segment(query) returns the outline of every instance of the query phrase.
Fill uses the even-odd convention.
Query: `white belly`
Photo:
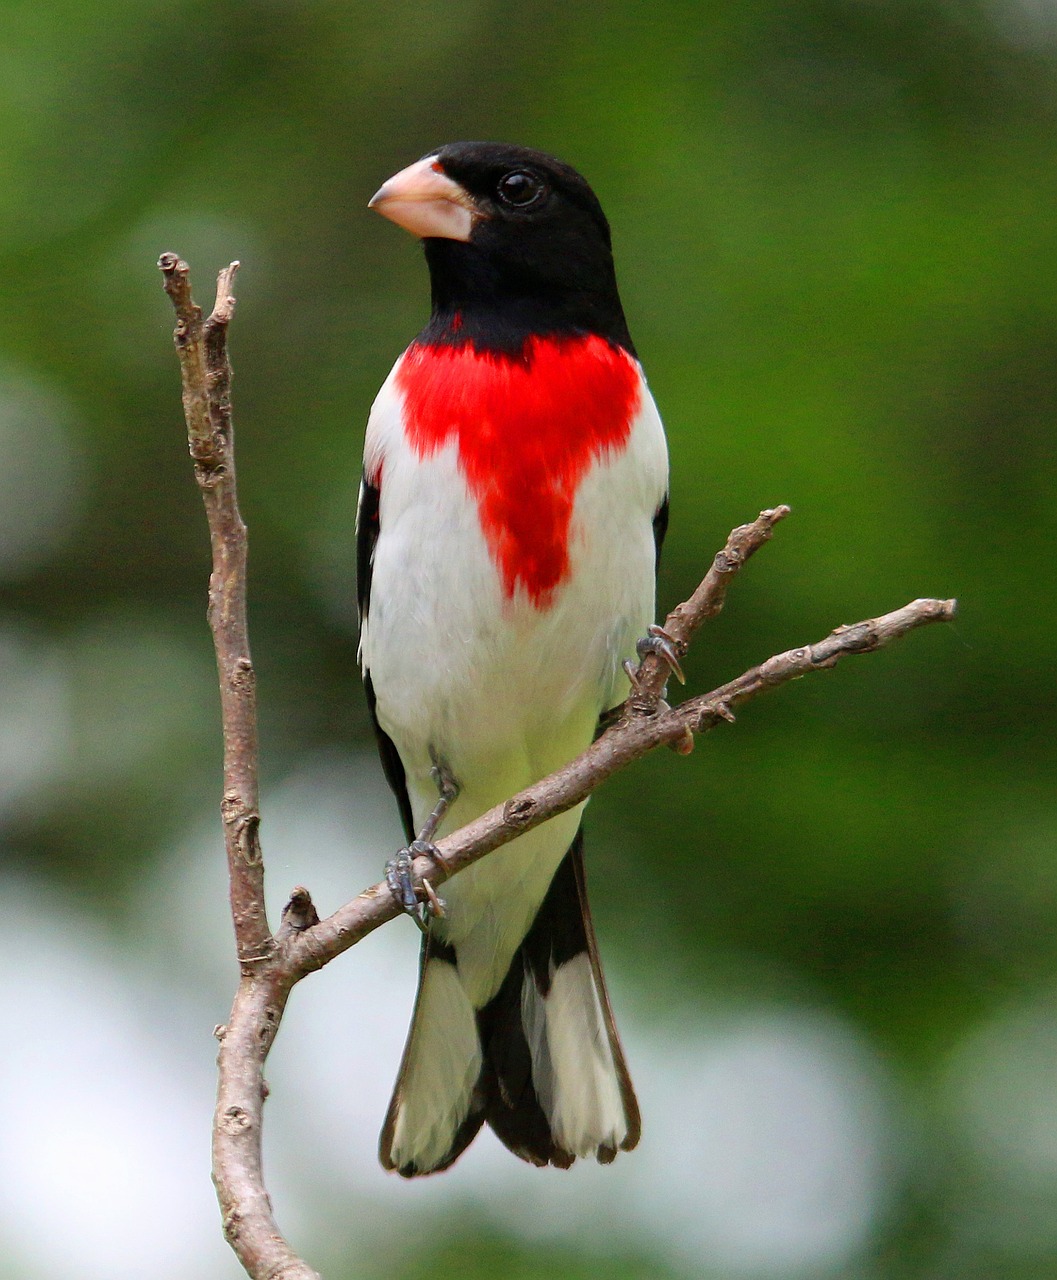
[[[590,743],[600,713],[621,700],[627,685],[620,665],[653,619],[655,551],[651,521],[665,489],[666,455],[660,423],[648,391],[624,452],[596,460],[578,487],[570,529],[569,572],[545,608],[538,608],[521,588],[507,598],[481,529],[477,507],[459,471],[455,443],[422,460],[396,434],[400,416],[384,400],[397,394],[387,382],[373,414],[368,443],[384,457],[378,539],[374,554],[370,605],[361,640],[361,658],[373,681],[379,724],[392,739],[404,765],[416,826],[420,826],[438,798],[430,773],[434,754],[443,759],[462,789],[442,828],[453,830],[573,758]],[[579,808],[527,834],[453,879],[444,889],[450,912],[440,932],[458,948],[460,971],[478,1008],[501,980],[579,824]],[[388,426],[389,439],[376,438]]]

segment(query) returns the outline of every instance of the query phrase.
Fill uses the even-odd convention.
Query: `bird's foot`
[[[424,931],[429,918],[442,918],[445,913],[445,903],[437,894],[429,880],[423,879],[420,886],[425,899],[421,903],[412,878],[412,868],[415,857],[428,856],[440,867],[445,867],[445,861],[437,846],[428,840],[416,839],[387,862],[385,869],[386,882],[391,893],[401,909],[411,916]]]
[[[410,871],[415,860],[423,855],[434,860],[440,867],[444,867],[444,858],[437,846],[426,840],[412,840],[410,844],[385,864],[385,882],[401,910],[405,911],[424,933],[430,919],[444,917],[444,898],[440,897],[431,883],[425,879],[421,882],[425,900],[420,902]]]
[[[429,856],[438,867],[447,870],[445,860],[432,838],[451,805],[459,794],[459,786],[448,766],[435,754],[431,777],[437,787],[439,798],[416,838],[386,864],[386,880],[390,891],[402,909],[413,917],[420,928],[425,929],[429,918],[444,917],[444,903],[428,880],[422,880],[422,890],[426,901],[421,904],[410,873],[415,856]]]
[[[414,856],[409,847],[405,847],[386,863],[385,876],[388,887],[400,908],[418,920],[420,910],[418,898],[412,879],[411,872]]]
[[[651,624],[645,637],[641,638],[636,645],[636,651],[640,661],[649,653],[654,653],[663,660],[681,684],[685,684],[686,680],[679,661],[675,638],[661,626],[657,624]]]
[[[640,662],[650,653],[656,654],[667,666],[669,670],[681,684],[687,683],[679,661],[675,638],[658,624],[651,624],[645,637],[638,640],[636,650]],[[640,692],[641,686],[636,667],[629,659],[622,664],[635,692]]]

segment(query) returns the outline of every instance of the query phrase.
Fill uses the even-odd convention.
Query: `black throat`
[[[522,233],[516,248],[486,227],[469,242],[429,238],[423,242],[431,279],[432,317],[418,340],[431,345],[472,345],[477,349],[519,355],[530,337],[600,336],[635,355],[618,292],[609,246],[571,242],[564,244]]]

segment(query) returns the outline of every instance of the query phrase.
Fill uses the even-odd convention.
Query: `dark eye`
[[[503,203],[516,208],[525,208],[540,199],[545,190],[543,182],[532,174],[525,171],[513,171],[504,175],[497,184],[497,194]]]

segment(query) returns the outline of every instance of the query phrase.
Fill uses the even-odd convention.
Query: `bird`
[[[420,915],[409,872],[411,856],[581,754],[628,691],[625,665],[649,648],[671,658],[671,645],[653,622],[656,570],[668,518],[668,452],[662,424],[631,339],[617,288],[609,224],[591,187],[574,168],[543,152],[502,142],[456,142],[436,148],[383,183],[369,207],[422,240],[431,286],[430,320],[395,363],[369,411],[357,519],[359,661],[385,775],[394,792],[408,845],[387,868],[390,887],[407,910]],[[408,1037],[378,1147],[382,1167],[410,1178],[448,1169],[486,1122],[506,1147],[532,1165],[568,1168],[578,1157],[608,1163],[640,1140],[640,1112],[607,994],[585,889],[581,804],[521,835],[445,881],[443,904],[424,912],[418,991]]]

